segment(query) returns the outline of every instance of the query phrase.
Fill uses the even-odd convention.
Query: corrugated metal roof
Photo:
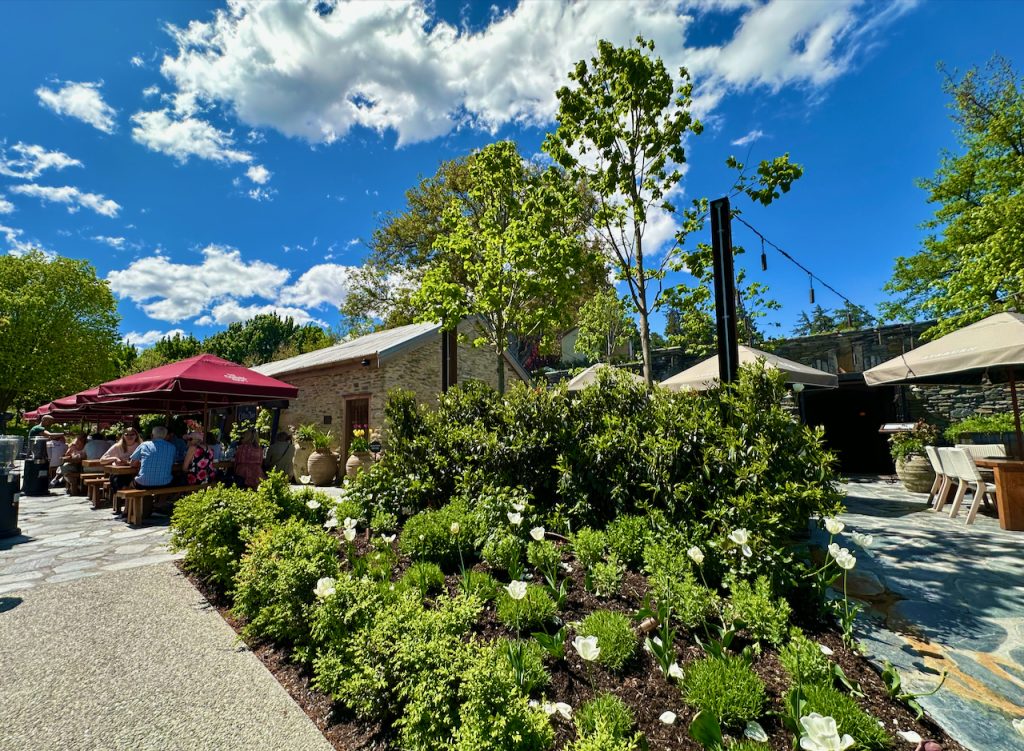
[[[396,353],[439,331],[441,325],[434,323],[417,323],[371,333],[353,340],[281,360],[264,364],[251,369],[265,375],[272,376],[339,363],[359,360],[375,356],[383,360]]]

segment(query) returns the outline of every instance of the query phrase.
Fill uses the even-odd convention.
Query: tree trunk
[[[504,349],[497,352],[497,376],[498,390],[499,394],[504,395],[506,386],[505,382]]]
[[[653,386],[653,382],[652,361],[650,343],[650,334],[648,318],[646,311],[639,311],[640,335],[644,373],[644,377],[649,389]]]

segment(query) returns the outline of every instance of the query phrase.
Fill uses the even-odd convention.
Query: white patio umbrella
[[[1010,387],[1018,449],[1024,447],[1016,385],[1017,378],[1024,377],[1024,314],[1004,312],[996,314],[920,346],[864,372],[865,381],[869,385],[926,384],[970,385],[988,381],[992,383],[1008,383]]]
[[[598,374],[602,369],[609,369],[618,377],[626,377],[641,383],[645,383],[644,379],[636,374],[622,368],[618,368],[605,363],[598,363],[589,367],[570,380],[567,387],[570,392],[579,391],[597,382]]]
[[[770,353],[740,344],[738,348],[738,364],[752,364],[762,359],[767,366],[778,370],[785,374],[787,383],[820,388],[835,388],[839,385],[837,376]],[[714,356],[661,382],[661,386],[670,390],[705,390],[713,387],[719,379],[719,368],[718,357]]]

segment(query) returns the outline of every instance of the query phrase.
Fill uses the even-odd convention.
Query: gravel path
[[[166,562],[0,595],[0,749],[88,751],[201,750],[330,751],[330,745],[280,685],[172,563]]]

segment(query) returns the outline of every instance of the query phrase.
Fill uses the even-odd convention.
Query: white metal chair
[[[926,446],[925,451],[932,469],[935,474],[935,478],[927,500],[927,505],[930,506],[938,494],[943,496],[948,488],[948,481],[943,471],[939,456],[936,447],[930,446]]]
[[[958,484],[957,493],[960,493],[960,479],[957,473],[957,468],[950,453],[955,450],[948,447],[937,447],[936,451],[940,465],[944,480],[936,497],[935,505],[933,510],[937,512],[941,511],[945,505],[951,488],[954,483]]]
[[[966,492],[970,485],[975,485],[971,507],[966,520],[966,524],[972,524],[982,503],[986,501],[986,496],[989,491],[986,482],[982,477],[971,456],[961,448],[950,449],[948,455],[952,460],[957,475],[959,479],[959,486],[949,514],[950,518],[956,517],[958,513]]]

